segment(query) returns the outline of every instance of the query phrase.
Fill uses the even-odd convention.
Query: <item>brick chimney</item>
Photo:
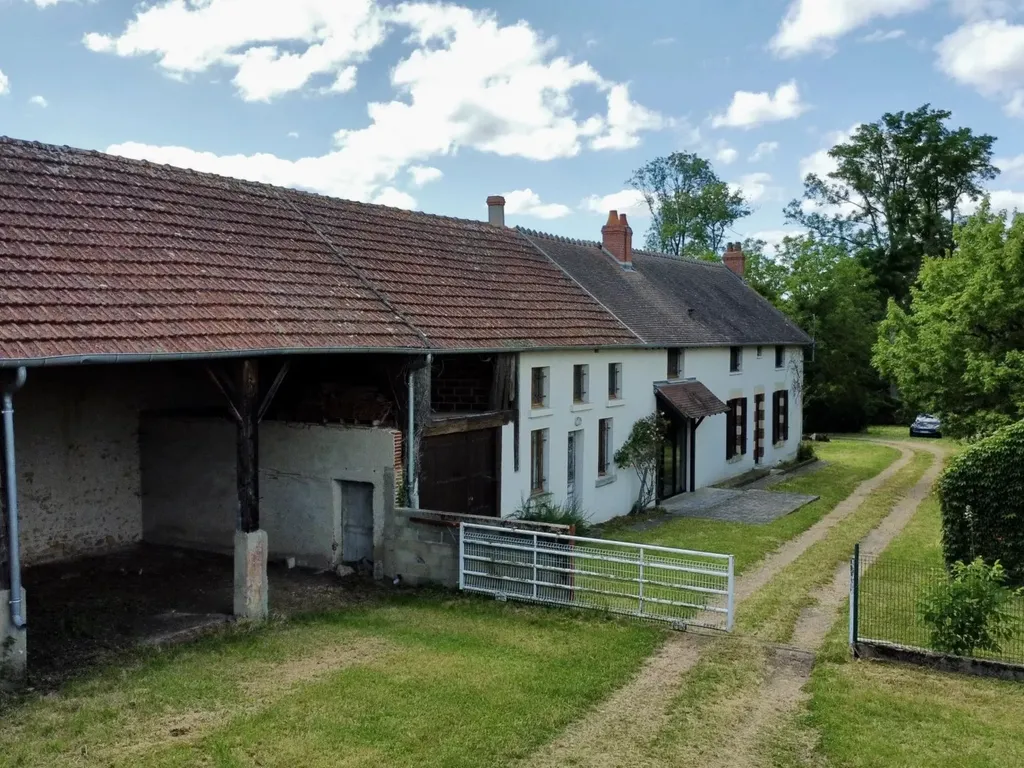
[[[631,264],[632,254],[632,230],[628,224],[626,213],[619,214],[613,209],[609,214],[608,221],[602,228],[603,247],[609,252],[621,263],[625,265]]]
[[[731,242],[727,244],[725,253],[723,255],[723,261],[726,267],[742,278],[745,271],[745,256],[742,250],[740,242]]]
[[[486,201],[488,208],[488,223],[493,226],[500,227],[505,227],[505,218],[504,214],[505,198],[501,196],[489,196]]]

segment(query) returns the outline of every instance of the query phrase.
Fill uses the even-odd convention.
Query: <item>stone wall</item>
[[[400,575],[404,584],[415,585],[433,584],[451,588],[459,587],[459,523],[463,522],[566,534],[570,531],[566,526],[447,513],[411,509],[386,505],[381,559],[383,576],[392,579]]]

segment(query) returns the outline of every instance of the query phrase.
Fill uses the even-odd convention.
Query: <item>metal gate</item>
[[[732,631],[734,615],[734,557],[729,555],[476,524],[460,524],[460,589],[487,594],[500,599],[513,599],[578,608],[597,609],[641,618],[667,621],[680,628],[689,625]]]

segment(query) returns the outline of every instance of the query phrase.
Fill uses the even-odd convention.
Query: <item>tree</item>
[[[1008,227],[1004,212],[993,213],[987,203],[955,231],[956,249],[949,258],[925,258],[917,286],[912,288],[907,309],[892,301],[878,331],[873,362],[882,375],[895,382],[906,402],[916,410],[934,413],[942,418],[944,432],[957,437],[983,436],[1024,417],[1024,216],[1016,215]]]
[[[716,174],[708,161],[694,154],[677,152],[651,161],[636,171],[626,182],[642,194],[653,218],[646,239],[647,248],[677,255],[699,256],[705,253],[716,253],[721,248],[727,228],[751,212],[740,192],[732,190]]]
[[[744,277],[748,285],[777,307],[782,308],[783,303],[782,299],[788,288],[789,268],[783,263],[765,252],[767,244],[764,240],[748,238],[742,242],[741,248],[746,258],[745,262]]]
[[[627,439],[614,455],[615,462],[620,468],[634,468],[640,481],[640,488],[637,499],[631,511],[637,513],[645,510],[655,501],[655,486],[658,462],[661,458],[664,443],[669,423],[656,412],[646,417],[635,422]]]
[[[843,245],[858,256],[875,276],[883,296],[905,303],[924,256],[943,257],[953,246],[953,230],[966,200],[977,201],[983,194],[983,183],[996,177],[998,170],[991,164],[993,136],[975,134],[968,128],[950,129],[946,124],[952,113],[925,105],[912,112],[885,113],[879,121],[859,126],[850,139],[833,147],[828,154],[837,167],[823,178],[812,173],[806,177],[803,200],[790,202],[785,216],[812,231],[820,240]]]

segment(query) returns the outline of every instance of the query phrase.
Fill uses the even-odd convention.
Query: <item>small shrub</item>
[[[945,560],[949,566],[957,562],[969,562],[979,557],[988,563],[1001,562],[1005,569],[1008,583],[1014,586],[1024,585],[1024,422],[1019,422],[969,446],[953,459],[939,480],[938,489],[942,509],[943,545]]]
[[[999,562],[989,567],[980,557],[967,565],[960,561],[953,565],[951,579],[931,589],[920,599],[918,608],[924,622],[928,626],[932,647],[938,651],[967,657],[978,651],[998,652],[1002,642],[1010,638],[1014,631],[1012,624],[1014,617],[1004,608],[1015,594],[1003,585],[1007,575]]]
[[[658,463],[661,458],[669,422],[657,412],[635,422],[627,439],[613,457],[617,467],[634,469],[640,481],[640,489],[631,513],[641,513],[654,503]]]
[[[583,535],[590,529],[589,516],[583,512],[578,503],[556,503],[546,498],[524,500],[512,515],[513,518],[529,522],[537,522],[570,526],[574,526],[577,535]]]
[[[817,455],[814,447],[812,443],[805,441],[803,441],[799,444],[796,456],[796,461],[799,462],[808,461],[812,459],[816,459]]]

